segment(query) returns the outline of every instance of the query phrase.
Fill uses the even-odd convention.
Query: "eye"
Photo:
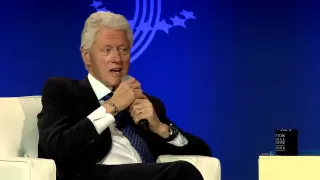
[[[109,53],[113,50],[110,48],[106,48],[102,50],[104,51],[102,52],[107,53]]]
[[[121,54],[125,54],[129,53],[129,49],[127,48],[120,48],[119,51]]]

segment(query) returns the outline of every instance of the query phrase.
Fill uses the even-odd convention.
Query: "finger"
[[[140,123],[138,122],[142,120],[135,116],[132,116],[133,119],[135,124],[136,124]]]
[[[133,90],[134,92],[136,100],[137,99],[143,99],[143,93],[141,89],[135,89]]]
[[[146,110],[142,111],[142,113],[137,114],[135,117],[136,120],[135,121],[138,125],[139,121],[143,120],[144,119],[149,121],[149,123],[153,123],[151,122],[150,121],[150,120],[153,115],[153,111],[149,110]]]
[[[139,99],[136,99],[132,104],[130,107],[132,108],[133,107],[137,104],[139,103]]]
[[[138,103],[134,106],[134,108],[141,109],[144,111],[154,110],[152,109],[154,109],[152,104],[149,100],[145,99],[140,99]]]
[[[129,78],[128,80],[124,81],[126,84],[132,84],[137,82],[137,80],[133,77]]]
[[[130,89],[131,87],[131,85],[127,83],[127,81],[123,82],[121,82],[119,86],[116,88],[114,92],[116,92],[114,93],[118,92],[119,89]]]
[[[141,110],[138,112],[134,110],[131,111],[131,116],[133,119],[136,125],[141,119],[140,114],[141,116],[142,112]]]
[[[136,116],[134,111],[133,111],[131,107],[130,107],[129,111],[130,115],[133,119],[135,119],[135,115]]]
[[[145,105],[141,103],[137,103],[136,105],[132,106],[132,109],[135,113],[136,114],[140,113],[140,111],[144,111],[145,107]]]
[[[144,99],[139,98],[135,100],[135,104],[134,105],[142,104],[146,104],[145,99]]]
[[[144,99],[136,99],[132,104],[130,107],[129,111],[132,111],[136,113],[138,110],[145,109],[146,106],[144,105],[143,100]]]
[[[134,119],[135,119],[134,122],[135,120],[135,124],[139,124],[140,121],[144,119],[148,120],[149,119],[149,115],[145,113],[139,113],[141,114],[137,114]]]
[[[143,107],[143,109],[148,109],[153,108],[153,106],[151,102],[147,99],[139,99],[139,101],[137,103],[142,105]]]
[[[149,111],[150,107],[149,109],[146,105],[142,104],[136,104],[132,106],[131,106],[129,111],[130,111],[131,116],[134,118],[135,118],[140,114],[145,112],[149,112],[150,110]]]
[[[134,111],[134,107],[138,104],[139,104],[139,101],[141,100],[137,99],[132,103],[132,104],[129,109],[130,112],[133,112]]]
[[[153,109],[153,105],[151,104],[149,100],[145,99],[136,99],[132,104],[129,109],[130,112],[134,112],[136,113],[140,110],[150,110],[150,109],[152,110]]]
[[[136,89],[141,89],[141,86],[139,82],[137,80],[136,82],[129,84],[131,88]]]

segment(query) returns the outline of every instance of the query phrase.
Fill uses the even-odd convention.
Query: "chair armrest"
[[[0,179],[7,180],[56,180],[56,166],[54,161],[53,160],[45,159],[29,158],[19,157],[14,157],[12,158],[0,158]]]
[[[162,155],[157,159],[157,163],[161,163],[177,161],[183,160],[188,162],[194,165],[200,172],[205,180],[221,180],[221,172],[220,161],[216,158],[203,156],[189,155],[183,155],[179,156],[175,155]]]

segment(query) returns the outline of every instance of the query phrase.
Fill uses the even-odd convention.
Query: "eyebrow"
[[[122,44],[116,47],[124,47],[122,46],[128,47],[128,45]],[[105,45],[102,47],[114,47],[110,45],[109,45]]]
[[[103,48],[109,47],[113,48],[112,47],[111,45],[104,45]]]

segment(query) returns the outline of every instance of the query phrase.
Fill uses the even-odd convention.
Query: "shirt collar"
[[[89,73],[88,75],[88,79],[91,86],[98,100],[101,100],[103,97],[111,92],[111,90],[95,78]]]

